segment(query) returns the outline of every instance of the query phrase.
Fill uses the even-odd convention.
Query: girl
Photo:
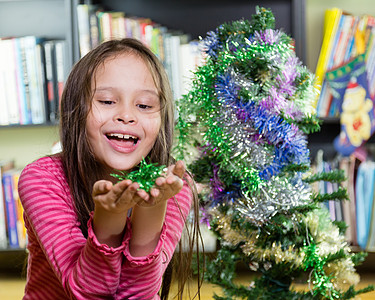
[[[141,43],[132,39],[106,41],[81,59],[73,68],[67,80],[61,101],[60,131],[62,152],[56,155],[42,158],[25,167],[19,181],[19,191],[24,210],[25,223],[27,228],[29,257],[24,299],[160,299],[158,293],[162,284],[161,299],[167,299],[171,278],[170,263],[192,203],[197,215],[197,204],[185,172],[185,165],[180,161],[174,163],[170,153],[173,136],[173,102],[166,74],[158,59]],[[144,156],[151,162],[169,166],[166,175],[158,178],[149,193],[140,189],[138,183],[127,180],[119,182],[109,175],[117,170],[130,171],[139,164]],[[186,276],[180,280],[179,298],[181,296],[188,271],[179,269]],[[197,241],[199,230],[194,230],[194,238],[189,242],[191,249],[193,240]],[[191,259],[192,248],[186,258]],[[177,264],[182,267],[183,260]]]

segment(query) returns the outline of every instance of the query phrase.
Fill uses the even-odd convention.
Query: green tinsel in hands
[[[118,171],[121,174],[112,173],[110,175],[116,178],[120,181],[126,180],[128,179],[139,184],[140,188],[148,192],[154,185],[156,179],[161,176],[166,166],[164,165],[157,165],[157,163],[147,163],[143,157],[140,163],[138,169],[132,172]]]

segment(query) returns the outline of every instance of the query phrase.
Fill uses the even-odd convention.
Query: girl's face
[[[155,142],[161,126],[160,103],[159,95],[151,74],[143,60],[134,54],[122,54],[106,61],[96,72],[96,81],[92,83],[94,96],[91,110],[88,116],[87,125],[88,140],[96,158],[100,162],[110,171],[114,169],[121,170],[129,170],[138,164],[142,158],[147,156]]]

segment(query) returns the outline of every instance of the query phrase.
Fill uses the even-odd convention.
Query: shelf
[[[27,252],[27,249],[25,248],[8,248],[6,249],[0,249],[0,255],[6,254],[9,253],[21,253],[19,252],[23,253]]]
[[[26,125],[19,124],[5,125],[1,126],[0,124],[0,131],[1,129],[22,128],[35,128],[42,127],[40,128],[49,127],[54,127],[58,126],[58,123],[44,123],[42,124],[24,124]]]
[[[323,117],[325,118],[320,118],[323,122],[323,124],[338,124],[340,123],[340,119],[336,117]]]

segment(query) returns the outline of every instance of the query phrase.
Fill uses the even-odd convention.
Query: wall
[[[17,167],[22,168],[27,164],[40,157],[51,153],[51,149],[53,145],[58,139],[58,128],[54,126],[45,126],[41,127],[33,126],[31,127],[8,127],[0,129],[0,159],[14,159]]]

